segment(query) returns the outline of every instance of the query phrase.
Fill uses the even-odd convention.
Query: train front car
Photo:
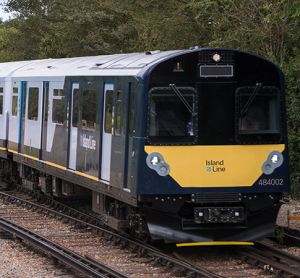
[[[284,78],[279,68],[271,62],[251,54],[232,50],[220,49],[195,49],[165,60],[150,69],[144,76],[146,80],[144,101],[147,108],[147,117],[145,126],[146,138],[139,165],[144,165],[138,174],[138,195],[151,236],[169,241],[182,242],[250,241],[273,234],[276,218],[283,192],[289,192],[288,160],[286,120],[284,97]]]

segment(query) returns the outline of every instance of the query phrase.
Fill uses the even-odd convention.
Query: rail
[[[259,267],[272,273],[276,273],[280,277],[300,277],[300,258],[297,257],[266,244],[256,242],[255,247],[251,247],[246,249],[243,249],[236,252],[243,257],[246,262],[252,265],[255,265]]]
[[[216,274],[203,268],[198,267],[196,268],[189,264],[164,253],[152,246],[137,240],[134,240],[130,238],[111,231],[107,229],[86,222],[80,219],[82,218],[90,218],[86,215],[78,211],[74,212],[71,208],[72,214],[76,214],[76,217],[70,216],[66,214],[28,200],[23,200],[22,198],[14,196],[12,193],[2,192],[0,190],[0,198],[1,198],[8,202],[24,206],[31,209],[34,209],[45,214],[67,220],[69,222],[75,223],[89,228],[95,231],[99,234],[105,234],[110,240],[114,244],[131,249],[136,255],[150,258],[152,263],[167,267],[169,272],[191,277],[221,278],[222,276]],[[60,204],[59,209],[64,211],[62,208],[63,204]],[[94,222],[96,220],[91,217],[90,220]],[[66,207],[65,211],[68,211],[70,207]]]
[[[5,231],[22,240],[30,245],[55,258],[59,261],[84,274],[92,277],[107,278],[126,278],[128,277],[120,273],[115,270],[110,268],[105,265],[98,262],[93,261],[83,257],[55,243],[20,226],[5,219],[0,218],[0,228]]]

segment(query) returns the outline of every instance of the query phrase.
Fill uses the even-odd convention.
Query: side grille
[[[210,193],[200,193],[192,194],[191,198],[192,202],[197,203],[207,204],[208,203],[234,203],[241,202],[242,198],[241,193],[221,192],[212,192]]]

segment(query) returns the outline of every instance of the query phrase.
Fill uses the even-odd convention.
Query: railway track
[[[254,265],[260,268],[275,274],[278,277],[300,277],[300,258],[267,244],[263,243],[257,242],[254,247],[237,250],[238,255],[240,255],[243,259],[243,260],[252,265]]]
[[[166,277],[180,276],[185,277],[253,277],[257,276],[264,277],[276,276],[285,277],[300,277],[300,260],[284,252],[261,243],[257,243],[255,248],[251,247],[235,248],[233,253],[228,254],[227,258],[215,254],[215,258],[211,258],[211,262],[205,261],[190,260],[186,258],[178,252],[168,255],[153,247],[118,234],[104,228],[102,221],[88,214],[78,211],[73,208],[46,197],[37,196],[33,197],[23,193],[14,191],[12,192],[0,192],[0,198],[7,203],[12,203],[18,207],[26,208],[44,215],[41,223],[37,224],[41,226],[48,217],[55,218],[59,222],[64,221],[67,226],[71,229],[79,231],[81,235],[80,240],[73,238],[70,246],[70,239],[62,240],[68,233],[66,229],[65,233],[53,236],[52,240],[58,242],[62,245],[68,245],[68,249],[80,254],[91,263],[95,264],[108,258],[118,258],[118,262],[114,269],[122,269],[120,260],[128,258],[131,262],[127,262],[127,267],[119,274],[124,274],[130,277],[153,277],[157,276]],[[100,240],[97,250],[92,251],[87,249],[91,242],[95,243]],[[33,199],[38,199],[44,204],[37,204]],[[132,260],[136,264],[130,267]],[[140,271],[140,268],[149,270]],[[109,266],[109,261],[104,264]],[[2,208],[0,214],[4,214]],[[138,270],[135,273],[132,269]],[[214,266],[210,267],[211,264],[215,264]]]
[[[128,277],[110,268],[103,264],[94,261],[79,255],[39,235],[12,222],[2,218],[0,218],[0,229],[1,229],[11,234],[27,243],[33,247],[49,255],[68,266],[88,276],[103,278],[125,278]]]
[[[43,251],[88,276],[97,277],[128,277],[158,277],[162,278],[167,277],[207,277],[218,278],[223,277],[212,272],[200,267],[196,268],[187,263],[183,262],[164,253],[153,247],[130,239],[93,224],[88,223],[78,218],[89,218],[90,221],[95,222],[94,218],[76,211],[77,218],[66,215],[61,206],[58,211],[50,208],[45,205],[37,204],[30,199],[27,195],[21,196],[22,194],[15,192],[18,196],[14,196],[14,192],[5,192],[0,192],[1,205],[0,206],[1,228],[15,235],[38,249],[47,248]],[[75,214],[73,209],[67,207],[66,211],[70,209]],[[103,275],[103,268],[108,272]],[[78,265],[86,264],[84,267]],[[61,255],[66,253],[66,257]]]
[[[283,240],[284,244],[288,245],[289,246],[293,246],[300,247],[300,232],[298,231],[293,230],[289,229],[285,229],[283,235]]]

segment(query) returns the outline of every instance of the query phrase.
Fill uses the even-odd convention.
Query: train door
[[[21,130],[20,130],[22,122],[22,115],[20,109],[21,111],[22,103],[22,87],[23,89],[22,83],[27,83],[25,82],[21,82],[21,86],[19,85],[20,83],[16,81],[15,81],[10,85],[9,83],[9,88],[7,89],[11,90],[10,98],[11,98],[9,111],[8,134],[8,148],[15,151],[19,151],[19,147],[21,140]]]
[[[24,83],[23,86],[23,94],[21,93],[25,100],[25,111],[21,108],[22,119],[22,123],[24,122],[24,125],[22,124],[22,140],[21,138],[22,153],[24,153],[36,157],[40,156],[41,143],[42,121],[43,94],[43,82],[34,82],[29,81],[24,91]],[[24,97],[24,93],[26,89],[26,96]]]
[[[64,88],[64,81],[52,81],[50,82],[44,82],[44,99],[43,122],[42,155],[42,159],[63,166],[67,166],[66,163],[67,163],[66,159],[68,156],[67,152],[68,148],[67,141],[68,143],[68,129],[66,120],[67,118],[66,113],[68,113],[67,108],[66,110],[68,100],[66,96],[67,88]]]
[[[110,181],[111,158],[111,148],[112,140],[113,124],[112,126],[113,120],[113,95],[114,85],[110,83],[105,83],[104,86],[104,98],[103,121],[103,131],[102,142],[101,175],[101,179],[106,181]]]
[[[79,83],[77,82],[73,82],[72,84],[70,100],[69,119],[69,152],[68,163],[68,167],[73,170],[76,170],[77,151],[78,129],[78,116],[79,94]]]
[[[49,82],[43,82],[43,100],[42,119],[42,128],[41,147],[41,154],[40,159],[48,159],[48,157],[46,155],[47,135],[48,128],[48,124],[49,104]]]
[[[4,104],[5,102],[5,93],[4,95],[5,87],[5,82],[1,81],[0,84],[0,126],[4,128],[1,128],[0,131],[0,147],[6,147],[5,144],[7,132],[6,131],[7,126],[6,125],[6,119],[7,117],[6,112],[6,108]]]
[[[113,162],[111,165],[111,185],[124,188],[126,185],[127,180],[126,178],[127,170],[125,157],[127,156],[128,148],[128,144],[127,140],[128,136],[127,126],[128,122],[128,93],[130,89],[130,83],[124,82],[125,81],[115,84],[114,96],[113,101],[114,105],[113,114],[113,122],[112,145],[112,149],[111,158]]]
[[[101,88],[99,78],[95,78],[91,77],[86,79],[87,80],[80,81],[79,90],[80,94],[79,111],[78,134],[77,153],[76,170],[86,174],[93,177],[98,178],[99,176],[99,152],[100,132],[99,127],[100,110]]]

